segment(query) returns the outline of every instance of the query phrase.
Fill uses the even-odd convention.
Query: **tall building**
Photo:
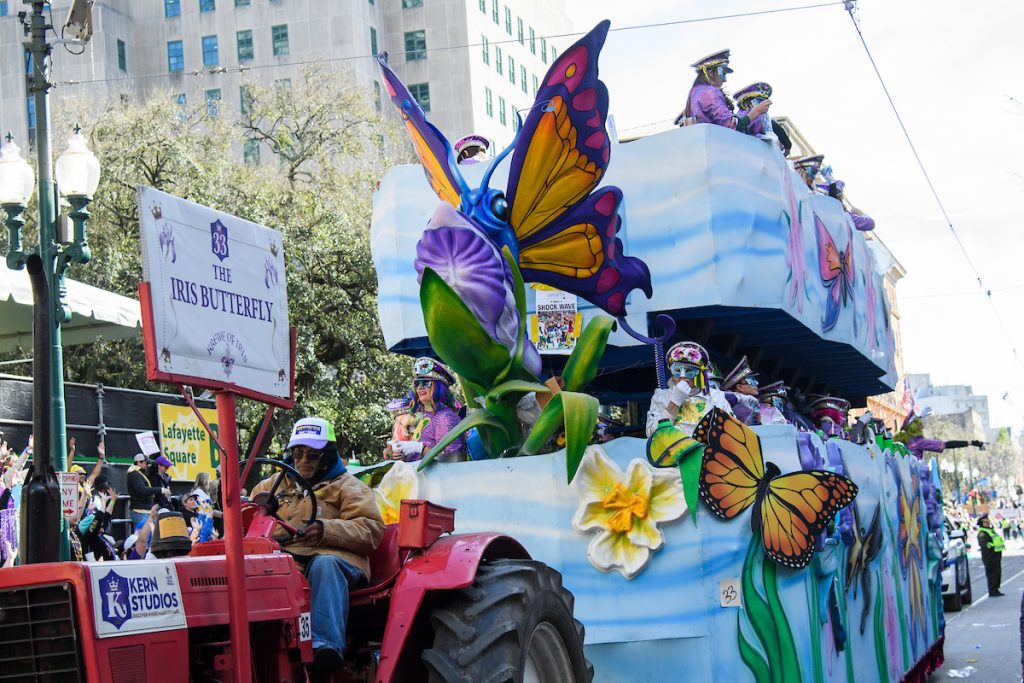
[[[555,56],[572,38],[550,38],[572,33],[562,0],[169,0],[96,0],[93,9],[93,38],[80,55],[69,54],[62,45],[53,46],[52,98],[83,96],[94,99],[116,96],[144,99],[159,89],[184,102],[205,101],[229,114],[242,110],[245,83],[286,84],[301,77],[303,67],[315,63],[348,73],[380,103],[382,99],[374,53],[387,50],[392,65],[434,122],[452,140],[472,132],[489,137],[500,147],[511,143],[517,123],[515,112],[531,106],[538,84]],[[25,0],[0,0],[0,130],[11,130],[19,141],[35,141],[36,116],[24,82],[30,65],[17,12],[32,10]],[[57,34],[71,4],[69,0],[55,0],[51,8]]]
[[[935,414],[942,415],[960,414],[969,409],[974,410],[979,417],[982,434],[987,434],[990,430],[988,397],[984,395],[975,395],[971,386],[967,385],[932,385],[930,374],[907,374],[911,389],[915,392],[916,400],[921,407],[930,407]]]

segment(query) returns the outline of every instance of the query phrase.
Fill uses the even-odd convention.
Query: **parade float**
[[[421,164],[392,168],[382,180],[374,201],[371,243],[379,284],[379,312],[385,343],[395,352],[439,358],[457,374],[469,411],[448,439],[469,431],[478,442],[473,462],[435,463],[442,441],[417,464],[396,463],[376,486],[384,519],[395,519],[401,498],[425,498],[458,509],[456,531],[498,530],[516,538],[533,557],[557,569],[575,598],[575,616],[584,623],[586,651],[598,681],[753,681],[760,683],[922,680],[942,662],[943,622],[939,588],[941,505],[935,462],[922,461],[869,432],[856,442],[782,425],[749,427],[713,409],[685,443],[625,436],[597,443],[593,433],[599,406],[645,400],[665,378],[661,358],[668,343],[689,339],[705,344],[720,363],[748,355],[764,373],[811,392],[847,397],[854,405],[895,386],[895,344],[883,278],[887,255],[854,227],[839,201],[810,191],[774,145],[726,128],[692,125],[620,145],[607,128],[608,91],[598,77],[598,56],[609,26],[605,21],[553,62],[510,147],[485,163],[458,165],[449,141],[433,126],[382,57],[383,82],[407,129]],[[572,353],[540,356],[532,337],[541,298],[554,289],[573,297],[578,305]],[[548,376],[561,377],[563,386],[526,427],[515,409],[530,392],[545,398],[554,388]]]

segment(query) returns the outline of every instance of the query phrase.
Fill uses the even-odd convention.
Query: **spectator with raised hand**
[[[134,457],[134,464],[129,468],[126,479],[130,502],[132,526],[136,527],[149,516],[149,512],[154,504],[156,495],[161,494],[165,497],[170,495],[170,489],[152,481],[146,466],[146,456],[142,453],[137,453]]]
[[[115,560],[115,553],[112,545],[105,536],[108,532],[114,508],[117,501],[117,492],[110,484],[106,477],[101,477],[96,480],[96,495],[92,505],[93,511],[82,519],[77,528],[86,560],[90,552],[95,560]]]

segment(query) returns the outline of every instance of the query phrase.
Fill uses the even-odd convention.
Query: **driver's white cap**
[[[336,441],[333,426],[322,418],[310,417],[301,419],[295,423],[287,448],[290,449],[296,446],[307,446],[317,450],[325,448],[328,443]]]

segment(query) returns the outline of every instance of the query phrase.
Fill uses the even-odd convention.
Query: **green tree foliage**
[[[142,184],[281,230],[285,236],[290,322],[297,330],[296,361],[296,409],[276,416],[274,450],[283,446],[293,419],[313,413],[334,421],[342,453],[379,453],[391,427],[384,403],[407,390],[410,362],[384,349],[376,307],[376,276],[370,255],[369,234],[372,194],[379,178],[390,166],[410,160],[406,148],[390,148],[384,141],[405,139],[378,115],[365,92],[338,75],[310,69],[294,85],[248,86],[248,108],[239,121],[207,109],[207,104],[180,106],[169,93],[155,93],[142,105],[113,103],[99,110],[91,102],[66,103],[56,115],[58,122],[81,121],[104,172],[91,207],[90,238],[93,262],[70,272],[73,278],[128,296],[135,296],[141,273],[136,194]],[[66,348],[66,379],[141,388],[146,386],[141,340],[101,341],[97,344]],[[241,403],[239,419],[244,444],[262,419],[263,406]],[[245,164],[240,151],[246,139],[261,142],[262,164]]]

